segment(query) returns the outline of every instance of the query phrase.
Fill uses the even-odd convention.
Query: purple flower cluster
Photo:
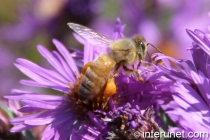
[[[10,122],[16,125],[10,130],[13,132],[18,132],[32,128],[36,126],[48,124],[43,133],[42,139],[65,139],[69,137],[72,139],[92,139],[102,137],[102,133],[106,126],[101,117],[97,117],[97,111],[100,115],[104,110],[93,111],[84,104],[78,101],[78,97],[72,93],[70,83],[74,83],[78,80],[74,73],[80,73],[72,56],[82,56],[78,53],[70,54],[64,46],[58,41],[54,39],[53,42],[59,52],[56,51],[50,52],[44,47],[40,45],[37,48],[40,53],[52,66],[53,70],[44,68],[25,59],[18,58],[15,66],[26,75],[33,80],[21,80],[20,82],[25,85],[53,89],[65,94],[62,96],[57,96],[14,89],[11,94],[5,95],[4,98],[19,100],[23,103],[23,107],[18,111],[29,114],[28,115],[12,119]],[[109,103],[110,111],[114,111],[116,107],[123,106],[128,102],[130,102],[131,106],[138,104],[143,109],[151,105],[149,101],[152,97],[144,100],[143,90],[141,90],[145,84],[138,81],[133,77],[127,77],[122,73],[116,78],[116,82],[118,90],[116,95],[108,102],[113,102],[113,104]],[[78,36],[75,37],[84,44],[85,48],[83,60],[85,64],[92,61],[99,54],[104,51],[87,43]],[[117,19],[116,25],[114,30],[113,39],[117,39],[123,37],[123,33],[124,26],[122,26],[119,19]],[[145,85],[150,86],[150,83]],[[144,105],[142,107],[140,103]]]
[[[168,99],[163,102],[158,102],[163,109],[175,123],[176,127],[169,128],[169,131],[176,132],[180,132],[185,131],[185,138],[189,138],[187,132],[195,132],[199,133],[203,132],[207,133],[206,136],[201,136],[198,138],[202,139],[207,138],[210,132],[209,117],[210,117],[209,112],[210,99],[209,97],[210,91],[208,87],[210,85],[209,80],[210,48],[210,42],[209,33],[205,33],[199,30],[192,31],[187,29],[187,34],[191,37],[193,41],[192,46],[188,49],[192,52],[193,62],[186,60],[177,60],[173,58],[166,56],[158,54],[154,54],[153,56],[157,60],[161,60],[165,65],[158,65],[157,69],[161,70],[168,79],[168,83],[173,81],[173,85],[169,86],[171,92],[172,98]]]
[[[70,136],[73,131],[78,129],[82,122],[78,120],[74,115],[73,108],[75,107],[72,103],[67,100],[65,96],[56,96],[44,94],[40,94],[32,92],[19,90],[13,90],[11,94],[5,96],[6,98],[11,99],[19,100],[25,104],[19,111],[26,113],[31,113],[33,114],[13,119],[12,118],[11,123],[18,124],[10,130],[13,132],[21,131],[32,128],[39,125],[49,124],[50,123],[43,133],[42,139],[50,139],[54,137],[54,139],[61,138],[59,139],[64,139]],[[42,46],[37,47],[39,51],[48,61],[54,68],[56,70],[51,70],[43,68],[27,60],[19,58],[17,61],[20,64],[15,64],[19,69],[33,80],[21,80],[21,83],[26,85],[40,87],[49,88],[60,91],[67,94],[70,89],[68,85],[69,81],[75,82],[75,77],[72,71],[78,72],[78,69],[73,59],[69,53],[66,49],[61,43],[56,40],[53,40],[54,43],[63,57],[56,51],[50,52]],[[72,125],[73,127],[69,127]]]
[[[189,50],[192,52],[194,63],[188,60],[177,60],[168,56],[158,53],[152,55],[153,63],[148,62],[144,62],[138,70],[145,82],[138,81],[134,75],[129,76],[119,69],[119,75],[115,77],[115,82],[117,87],[117,91],[113,96],[108,99],[106,108],[92,108],[91,103],[81,101],[75,93],[75,86],[80,83],[79,71],[78,66],[82,66],[92,61],[102,52],[106,52],[106,49],[96,47],[91,45],[79,36],[75,34],[76,39],[84,45],[84,53],[80,52],[69,53],[62,43],[54,39],[53,42],[58,51],[49,52],[46,48],[40,45],[37,48],[40,53],[51,65],[54,69],[46,69],[25,59],[18,58],[15,66],[33,80],[21,80],[20,82],[25,85],[56,90],[64,94],[58,96],[52,95],[14,89],[11,94],[5,95],[4,98],[18,100],[22,102],[23,106],[19,111],[28,115],[12,119],[10,122],[16,125],[10,130],[13,132],[18,132],[32,128],[41,125],[48,125],[44,131],[42,137],[43,140],[48,139],[59,139],[61,140],[69,138],[74,140],[79,139],[93,140],[98,139],[143,139],[142,135],[138,138],[134,136],[134,132],[150,132],[159,131],[159,126],[167,125],[170,131],[176,132],[184,130],[187,132],[191,131],[196,132],[209,132],[209,91],[208,87],[209,83],[209,72],[210,64],[209,60],[210,48],[209,35],[197,30],[193,31],[187,30],[187,32],[194,42]],[[124,37],[123,31],[125,27],[117,18],[112,39],[115,40]],[[160,123],[161,117],[157,117],[160,107],[168,117],[175,123],[176,127],[169,127],[168,121]],[[74,57],[80,58],[75,61]]]
[[[116,139],[140,139],[144,140],[145,138],[143,133],[146,132],[155,132],[155,131],[159,132],[159,127],[157,123],[152,119],[152,117],[154,113],[150,108],[147,108],[144,113],[145,114],[142,114],[139,106],[137,105],[136,104],[135,108],[131,108],[131,104],[129,103],[128,103],[121,107],[119,107],[115,110],[111,112],[111,111],[107,114],[105,119],[103,120],[106,121],[111,121],[107,123],[107,130],[105,131],[109,131],[105,134],[107,134],[106,138],[111,140]],[[139,135],[138,136],[134,133],[139,133]]]

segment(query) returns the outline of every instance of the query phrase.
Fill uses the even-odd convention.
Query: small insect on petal
[[[104,91],[104,96],[107,98],[111,97],[114,93],[115,95],[116,89],[116,85],[114,81],[114,78],[110,78],[107,83],[106,87]]]

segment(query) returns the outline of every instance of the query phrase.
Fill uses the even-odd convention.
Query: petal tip
[[[37,50],[39,50],[45,48],[45,47],[39,44],[38,46],[37,44]]]
[[[121,24],[121,21],[119,17],[116,19],[116,23],[114,24]]]
[[[187,33],[192,32],[191,30],[187,29],[186,30]]]
[[[60,41],[56,40],[58,39],[53,38],[52,41],[54,44]]]

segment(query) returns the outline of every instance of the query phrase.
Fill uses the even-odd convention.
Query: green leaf
[[[10,118],[11,119],[15,117],[15,114],[7,107],[0,103],[0,109],[2,109],[5,113],[6,111],[6,113]]]
[[[174,139],[178,140],[178,138],[170,137],[167,132],[168,132],[167,130],[171,127],[177,127],[176,123],[172,120],[164,110],[160,107],[158,114],[158,115],[160,118],[160,119],[162,126],[163,129],[160,128],[159,130],[160,134],[163,134],[160,136],[160,140],[176,140]]]
[[[174,122],[173,121],[168,115],[169,114],[165,113],[165,111],[160,107],[158,114],[158,115],[160,118],[160,119],[162,126],[163,130],[167,131],[169,129],[167,128],[173,127],[177,127],[176,123]]]
[[[35,140],[35,138],[32,133],[31,131],[27,130],[21,132],[24,137],[28,140]]]

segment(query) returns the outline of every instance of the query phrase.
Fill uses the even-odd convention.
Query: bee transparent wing
[[[78,34],[90,43],[90,44],[101,47],[109,47],[112,42],[113,44],[113,40],[110,39],[104,36],[89,28],[78,24],[72,23],[70,23],[66,24]]]

